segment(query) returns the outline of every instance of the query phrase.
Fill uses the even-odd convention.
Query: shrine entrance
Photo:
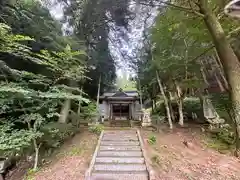
[[[112,104],[112,119],[117,120],[126,120],[130,119],[130,105],[128,104]]]

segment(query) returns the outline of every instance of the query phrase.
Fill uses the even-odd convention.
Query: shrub
[[[48,148],[53,148],[57,147],[66,139],[72,136],[78,132],[78,128],[69,123],[70,124],[64,124],[56,122],[51,122],[43,126],[41,130],[44,134],[41,140],[44,146]]]
[[[94,133],[98,135],[103,131],[104,127],[104,126],[99,124],[97,125],[93,125],[88,128],[90,132]]]
[[[30,145],[31,147],[31,142],[34,137],[34,135],[31,131],[25,130],[17,130],[12,128],[12,124],[2,124],[4,125],[0,125],[0,148],[0,156],[4,156],[8,157],[9,156],[13,156],[17,154],[18,153],[22,153],[24,149],[29,147]]]
[[[86,120],[90,122],[96,117],[97,113],[96,108],[96,104],[94,103],[89,103],[88,106],[86,106],[82,107],[82,111],[81,116],[84,120]]]
[[[152,135],[148,138],[148,143],[152,145],[156,143],[156,136]]]
[[[196,113],[197,117],[200,119],[204,119],[203,111],[201,103],[199,99],[200,98],[186,98],[184,99],[184,103],[183,105],[184,111],[186,115],[189,118],[187,119],[191,119],[192,118],[192,114],[193,112]]]

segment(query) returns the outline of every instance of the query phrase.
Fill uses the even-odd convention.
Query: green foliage
[[[37,134],[31,131],[26,130],[22,129],[20,130],[14,129],[13,124],[2,124],[4,125],[0,125],[1,130],[0,133],[0,156],[13,156],[17,154],[18,153],[22,153],[24,149],[29,147],[31,144],[32,139],[33,139],[39,136],[41,134]]]
[[[184,100],[184,104],[183,105],[184,111],[186,115],[186,116],[191,118],[192,117],[192,113],[196,113],[197,117],[200,119],[204,119],[202,105],[199,99],[200,98],[190,97],[189,98],[185,98]]]
[[[218,129],[212,132],[211,131],[210,137],[208,137],[206,142],[208,147],[210,147],[217,150],[218,151],[222,153],[226,153],[230,151],[228,150],[233,150],[234,144],[234,137],[233,133],[231,129],[227,128],[223,127],[225,128]]]
[[[58,112],[63,100],[70,99],[87,103],[90,101],[82,96],[86,93],[81,93],[79,89],[76,87],[84,78],[85,69],[82,57],[86,55],[83,51],[72,51],[69,45],[61,52],[52,52],[45,50],[37,53],[23,43],[35,40],[23,35],[15,35],[11,32],[11,28],[7,25],[2,23],[0,26],[0,41],[1,39],[0,52],[1,55],[5,54],[0,62],[4,66],[1,66],[1,75],[4,81],[1,82],[0,92],[1,100],[1,110],[0,112],[3,118],[3,126],[6,130],[2,132],[1,137],[3,137],[1,144],[1,154],[11,155],[21,151],[26,148],[30,149],[33,144],[35,149],[40,148],[42,144],[44,144],[49,147],[51,142],[51,147],[55,147],[66,138],[76,132],[72,126],[65,125],[67,129],[63,132],[57,129],[51,129],[48,131],[42,128],[47,122],[52,120],[59,115]],[[29,62],[33,68],[18,67],[10,66],[8,62],[9,60],[8,56],[10,56],[14,62],[22,63]],[[10,130],[8,124],[9,119],[13,122]],[[49,141],[45,138],[48,133]],[[53,144],[53,138],[57,139]],[[50,75],[46,73],[48,71]]]
[[[64,124],[56,122],[51,122],[49,123],[48,123],[43,126],[42,125],[41,131],[44,134],[40,141],[42,142],[42,146],[43,146],[46,148],[55,148],[59,146],[63,141],[72,136],[78,132],[78,128],[69,123],[70,124]]]
[[[88,106],[81,107],[83,108],[82,109],[81,117],[83,117],[83,119],[89,121],[89,122],[94,119],[97,115],[96,104],[95,102],[92,102],[88,104]]]
[[[148,142],[148,143],[152,145],[156,144],[157,139],[155,135],[151,135],[150,137],[149,135]]]
[[[127,77],[127,73],[125,72],[123,72],[122,76],[118,76],[116,80],[117,89],[121,89],[120,88],[124,91],[138,90],[136,88],[136,82],[131,79]]]
[[[232,121],[230,114],[231,108],[232,106],[230,98],[228,94],[226,93],[213,93],[208,97],[210,98],[220,117],[225,119],[228,123],[231,123]]]
[[[104,127],[103,125],[99,124],[95,125],[93,125],[88,128],[89,131],[95,134],[100,135],[101,132],[103,131]]]

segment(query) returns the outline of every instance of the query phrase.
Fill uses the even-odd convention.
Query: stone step
[[[93,173],[91,179],[92,180],[148,180],[148,174],[146,173],[141,173],[137,174],[129,172],[124,172],[126,173],[116,173],[112,174],[100,173]]]
[[[134,137],[137,138],[137,134],[119,134],[121,135],[115,134],[111,134],[105,135],[104,133],[103,137],[119,137],[130,138]]]
[[[134,137],[130,138],[122,138],[118,137],[114,138],[110,137],[105,137],[107,138],[103,138],[102,141],[126,141],[124,142],[129,141],[138,141],[138,139]]]
[[[97,157],[110,157],[108,158],[113,157],[142,157],[143,155],[141,151],[118,151],[120,152],[114,151],[99,151],[97,155]]]
[[[139,151],[141,150],[140,146],[100,146],[99,150],[102,151]]]
[[[102,157],[97,157],[95,162],[98,163],[117,163],[132,164],[143,164],[144,162],[144,158],[142,157],[132,158],[134,157],[128,158],[122,158],[114,157],[116,158]]]
[[[136,146],[140,145],[138,141],[127,141],[129,142],[121,141],[118,142],[114,141],[101,141],[101,144],[99,145],[112,146],[116,145],[125,146]]]
[[[110,172],[122,172],[126,171],[135,172],[147,172],[147,170],[146,165],[140,164],[135,164],[131,165],[125,164],[127,165],[123,164],[95,164],[93,169],[95,173],[96,172],[100,171],[103,172],[103,171],[107,173]]]
[[[126,130],[128,131],[115,130],[117,131],[108,131],[103,134],[106,135],[127,135],[125,134],[130,135],[136,135],[137,134],[136,131]]]
[[[105,140],[110,141],[108,140],[112,141],[111,140],[113,141],[120,140],[138,140],[138,137],[136,136],[114,136],[110,135],[112,136],[103,136],[102,140],[104,141]]]

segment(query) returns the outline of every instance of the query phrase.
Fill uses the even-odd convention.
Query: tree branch
[[[232,35],[239,32],[240,30],[240,26],[235,29],[229,32],[227,36],[228,39],[231,38]]]
[[[204,15],[199,12],[195,11],[194,9],[181,6],[176,5],[168,2],[160,1],[160,4],[156,4],[150,3],[152,4],[142,2],[138,2],[138,4],[139,4],[152,7],[157,7],[157,6],[161,7],[162,5],[163,4],[164,4],[177,9],[180,10],[190,13],[192,13],[200,17],[204,17]]]

